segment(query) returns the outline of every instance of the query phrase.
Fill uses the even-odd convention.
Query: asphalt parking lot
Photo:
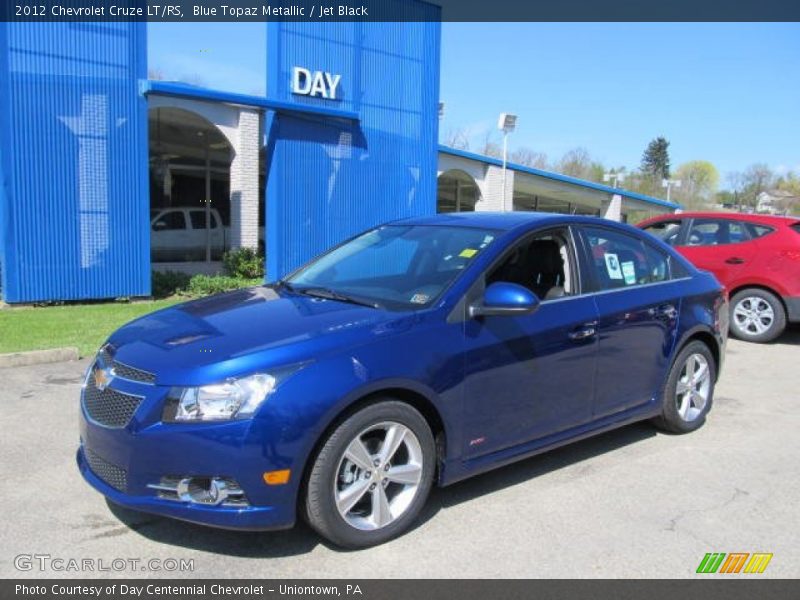
[[[632,425],[434,492],[419,525],[405,537],[366,551],[344,552],[328,546],[305,526],[282,532],[244,533],[214,530],[113,507],[81,480],[75,464],[79,386],[87,361],[0,370],[0,408],[3,412],[0,441],[3,487],[0,526],[0,577],[93,576],[97,573],[18,571],[13,557],[22,554],[45,554],[66,559],[194,559],[194,572],[147,572],[150,577],[376,578],[607,577],[695,577],[695,569],[706,552],[769,552],[775,554],[764,575],[735,575],[731,577],[800,577],[800,502],[800,396],[798,389],[800,362],[800,331],[797,327],[769,346],[730,341],[727,361],[708,423],[699,432],[684,437],[660,433],[647,424]],[[108,576],[137,577],[146,574],[126,569]]]

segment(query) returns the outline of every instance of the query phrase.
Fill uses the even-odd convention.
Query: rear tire
[[[701,427],[705,422],[706,417],[712,406],[717,369],[713,355],[705,343],[695,340],[686,345],[676,356],[670,369],[662,394],[662,414],[653,421],[659,428],[674,433],[688,433]]]
[[[740,340],[758,343],[765,343],[773,340],[782,334],[786,326],[786,312],[780,299],[773,293],[757,288],[749,288],[736,293],[731,300],[730,329],[730,334]]]
[[[307,521],[321,536],[344,548],[363,548],[383,543],[405,532],[417,517],[429,494],[436,466],[436,448],[431,430],[423,416],[414,408],[402,402],[387,399],[358,411],[347,418],[330,433],[315,458],[306,483],[305,514]]]

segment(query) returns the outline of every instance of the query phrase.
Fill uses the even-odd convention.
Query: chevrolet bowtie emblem
[[[101,391],[105,390],[111,382],[113,378],[113,374],[110,368],[102,368],[97,365],[94,369],[93,374],[95,385],[95,387]]]

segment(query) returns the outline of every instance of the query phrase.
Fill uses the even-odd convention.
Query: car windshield
[[[411,225],[388,225],[369,231],[345,243],[302,268],[283,282],[296,291],[344,300],[348,299],[387,308],[402,309],[420,308],[431,305],[457,277],[496,238],[497,232],[489,229],[443,226]]]

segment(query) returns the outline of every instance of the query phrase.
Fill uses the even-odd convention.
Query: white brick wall
[[[514,171],[509,169],[506,172],[506,187],[505,200],[503,197],[503,171],[502,167],[493,165],[487,165],[484,186],[484,194],[482,199],[476,206],[476,210],[483,211],[495,211],[500,212],[513,210]]]
[[[622,205],[622,197],[618,194],[614,194],[609,201],[604,201],[601,209],[601,213],[604,218],[620,222],[622,217],[621,209]]]
[[[241,107],[239,114],[237,138],[234,148],[235,154],[231,163],[230,176],[230,218],[231,248],[247,247],[256,248],[258,245],[259,227],[259,177],[260,119],[259,111]]]

